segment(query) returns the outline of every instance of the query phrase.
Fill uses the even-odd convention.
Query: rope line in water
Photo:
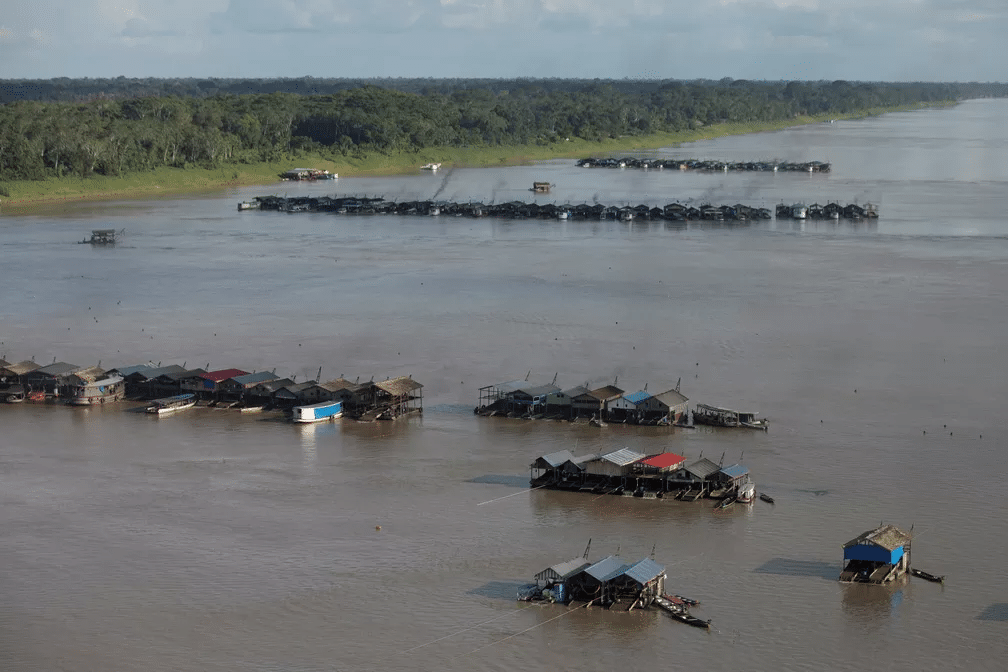
[[[479,503],[478,506],[480,506],[498,501],[514,496],[527,492],[531,492],[532,491],[546,486],[542,485],[527,489],[515,493]]]
[[[505,617],[510,616],[518,612],[531,608],[532,604],[509,612],[475,625],[471,626],[425,643],[400,652],[402,654],[406,654],[429,645],[442,641],[463,633],[477,628]]]
[[[557,616],[530,627],[526,629],[480,647],[471,651],[466,655],[470,655],[484,649],[520,635],[528,632],[536,628],[574,612],[577,609],[569,609]]]

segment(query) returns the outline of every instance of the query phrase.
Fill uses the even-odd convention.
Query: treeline
[[[364,84],[311,95],[283,92],[238,94],[217,90],[211,95],[147,95],[128,97],[105,96],[77,102],[20,100],[0,106],[0,181],[41,179],[52,176],[122,175],[164,166],[181,167],[257,163],[309,151],[338,158],[373,153],[395,154],[435,147],[549,144],[572,136],[594,141],[610,137],[681,131],[724,122],[771,122],[808,114],[842,115],[874,108],[958,100],[976,95],[970,85],[925,83],[759,82],[739,80],[667,82],[552,80],[387,80],[423,90],[406,92],[399,87]],[[191,82],[201,90],[204,81],[237,86],[250,80],[123,80],[128,91],[130,82],[150,82],[151,92],[173,87],[172,82]]]

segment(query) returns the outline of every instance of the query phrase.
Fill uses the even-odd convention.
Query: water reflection
[[[862,622],[868,623],[885,621],[895,616],[898,608],[903,601],[908,584],[908,576],[903,576],[888,584],[883,585],[859,584],[843,585],[842,608],[847,615]]]

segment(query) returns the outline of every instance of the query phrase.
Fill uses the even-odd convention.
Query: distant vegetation
[[[615,138],[690,131],[714,124],[765,124],[807,115],[845,116],[901,106],[950,102],[973,97],[1008,95],[1008,85],[910,83],[716,81],[504,80],[324,80],[120,79],[0,80],[0,183],[63,177],[122,176],[165,168],[211,168],[275,162],[304,155],[363,160],[368,157],[413,154],[429,148],[536,147],[575,138],[592,142]]]

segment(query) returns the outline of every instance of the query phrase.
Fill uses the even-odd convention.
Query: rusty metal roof
[[[911,538],[909,534],[900,530],[894,526],[887,524],[865,532],[843,545],[844,548],[856,545],[868,544],[878,546],[890,552],[904,545],[909,542]]]
[[[608,385],[590,391],[589,394],[599,400],[604,401],[622,396],[624,392],[623,390],[613,385]]]
[[[16,364],[12,364],[6,367],[6,368],[14,374],[20,376],[38,369],[42,367],[33,361],[25,360]]]
[[[424,386],[407,376],[400,377],[375,383],[376,387],[394,396],[402,396],[421,388]]]

